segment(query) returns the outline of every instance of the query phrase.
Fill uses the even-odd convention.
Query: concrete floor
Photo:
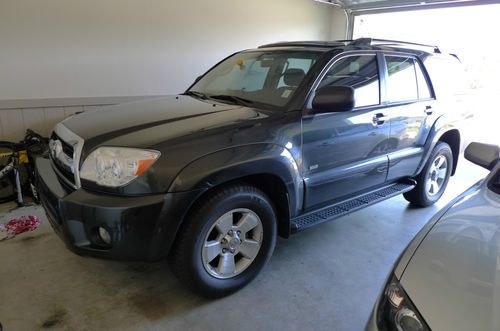
[[[399,255],[413,237],[436,211],[448,201],[484,176],[486,172],[461,159],[458,173],[452,180],[445,195],[437,205],[424,209],[411,208],[402,197],[397,197],[329,223],[314,228],[286,240],[279,240],[273,257],[261,274],[248,286],[232,296],[214,301],[199,298],[183,288],[170,272],[166,264],[125,263],[81,257],[70,252],[53,232],[39,206],[7,211],[15,205],[0,205],[0,224],[22,213],[40,215],[44,221],[40,229],[0,243],[0,319],[4,331],[48,329],[55,330],[98,330],[102,329],[133,330],[320,330],[362,330],[386,276]]]

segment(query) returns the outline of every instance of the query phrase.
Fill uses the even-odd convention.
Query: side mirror
[[[467,146],[464,153],[464,157],[471,162],[475,164],[485,168],[489,170],[493,169],[499,159],[500,155],[500,147],[496,145],[485,144],[481,143],[473,142]]]
[[[354,93],[354,88],[347,86],[325,86],[318,90],[312,102],[313,111],[316,113],[339,112],[349,111],[353,109],[355,104]]]

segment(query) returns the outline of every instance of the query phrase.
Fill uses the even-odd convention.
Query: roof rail
[[[294,41],[290,42],[280,42],[262,45],[257,48],[283,47],[331,47],[343,45],[341,44],[346,42],[344,41]]]
[[[367,46],[371,45],[390,46],[400,46],[412,48],[427,48],[427,49],[431,48],[434,53],[441,53],[441,50],[437,46],[410,42],[401,41],[393,40],[380,39],[370,38],[359,38],[351,42],[351,45],[355,45],[362,46],[367,45]]]

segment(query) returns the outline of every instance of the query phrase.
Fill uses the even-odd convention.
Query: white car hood
[[[399,265],[396,270],[400,272],[400,281],[407,294],[432,330],[500,330],[500,195],[487,189],[487,183],[496,172],[500,170],[499,164],[493,172],[479,185],[468,191],[435,223],[430,225],[430,231],[421,233],[422,240],[414,242],[413,256],[406,256],[399,262],[410,261]]]

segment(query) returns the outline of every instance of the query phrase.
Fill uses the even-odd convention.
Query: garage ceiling
[[[357,12],[377,10],[394,10],[411,9],[426,7],[442,7],[461,6],[468,5],[483,4],[491,1],[477,0],[427,0],[423,1],[407,0],[325,0],[320,2],[326,2],[338,5],[345,9],[351,10],[353,12]]]

